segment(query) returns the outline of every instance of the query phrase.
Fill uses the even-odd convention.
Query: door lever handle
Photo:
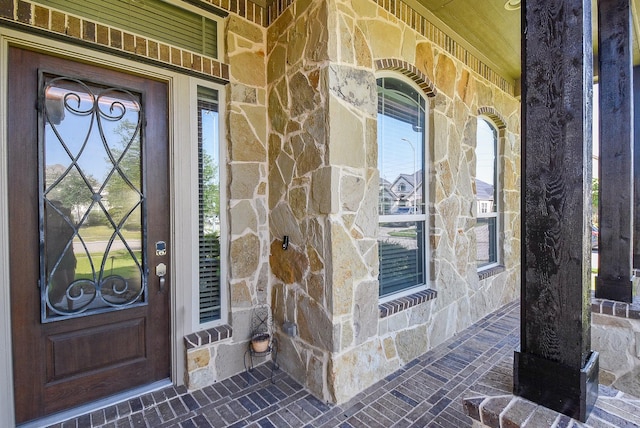
[[[162,292],[164,291],[165,283],[166,270],[166,266],[164,263],[160,263],[155,267],[156,274],[159,278],[159,291]]]

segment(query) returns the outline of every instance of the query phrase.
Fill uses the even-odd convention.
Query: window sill
[[[186,349],[191,349],[217,342],[232,337],[232,327],[225,324],[190,334],[184,337],[184,340]]]
[[[493,266],[485,268],[480,268],[482,269],[478,270],[478,274],[479,280],[483,280],[496,275],[505,271],[507,269],[502,265],[496,265],[498,266]]]
[[[431,289],[427,289],[413,294],[386,302],[379,305],[379,318],[384,318],[417,305],[436,298],[437,296],[437,292]]]

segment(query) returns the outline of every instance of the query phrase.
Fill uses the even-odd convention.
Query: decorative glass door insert
[[[144,252],[145,202],[142,179],[143,162],[141,155],[143,114],[140,96],[123,88],[105,87],[85,81],[41,73],[40,120],[40,189],[41,293],[43,322],[117,309],[145,303],[146,272]]]

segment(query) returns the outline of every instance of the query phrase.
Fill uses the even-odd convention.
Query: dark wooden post
[[[514,393],[544,406],[582,421],[586,420],[597,398],[598,384],[598,354],[590,350],[590,243],[591,203],[590,199],[592,155],[592,85],[593,77],[591,27],[591,0],[527,0],[522,2],[522,134],[523,153],[522,226],[523,233],[521,311],[521,350],[514,355]]]
[[[634,114],[633,112],[634,120],[634,149],[633,180],[634,196],[633,205],[634,209],[633,226],[633,267],[636,271],[640,269],[640,65],[633,68],[633,76]]]
[[[595,295],[599,298],[628,302],[632,302],[632,259],[633,173],[633,79],[631,37],[632,30],[630,0],[598,0],[598,9],[600,137],[599,226],[599,264]]]

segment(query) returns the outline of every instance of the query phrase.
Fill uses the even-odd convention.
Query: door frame
[[[181,193],[176,191],[176,179],[182,171],[189,170],[190,165],[183,166],[186,161],[174,158],[181,152],[175,150],[175,141],[189,140],[189,129],[176,126],[181,123],[181,111],[189,110],[184,105],[190,101],[179,96],[190,84],[189,76],[144,63],[136,62],[121,58],[102,52],[12,29],[0,27],[0,76],[7,76],[8,68],[8,47],[13,46],[135,74],[165,82],[168,87],[169,147],[170,219],[170,242],[174,243],[175,252],[170,250],[171,275],[170,282],[173,286],[170,291],[171,357],[171,381],[178,386],[184,384],[185,359],[182,339],[190,328],[176,314],[184,311],[191,312],[191,287],[177,287],[180,283],[185,284],[186,269],[178,269],[179,263],[184,263],[185,257],[179,256],[179,248],[186,245],[175,240],[176,225],[186,222],[190,222],[188,209],[176,210],[175,197]],[[0,382],[0,426],[12,427],[15,423],[12,356],[10,287],[0,287],[0,378],[9,382]],[[7,175],[7,83],[6,79],[0,79],[0,284],[9,284],[8,205],[8,189],[10,184]]]

